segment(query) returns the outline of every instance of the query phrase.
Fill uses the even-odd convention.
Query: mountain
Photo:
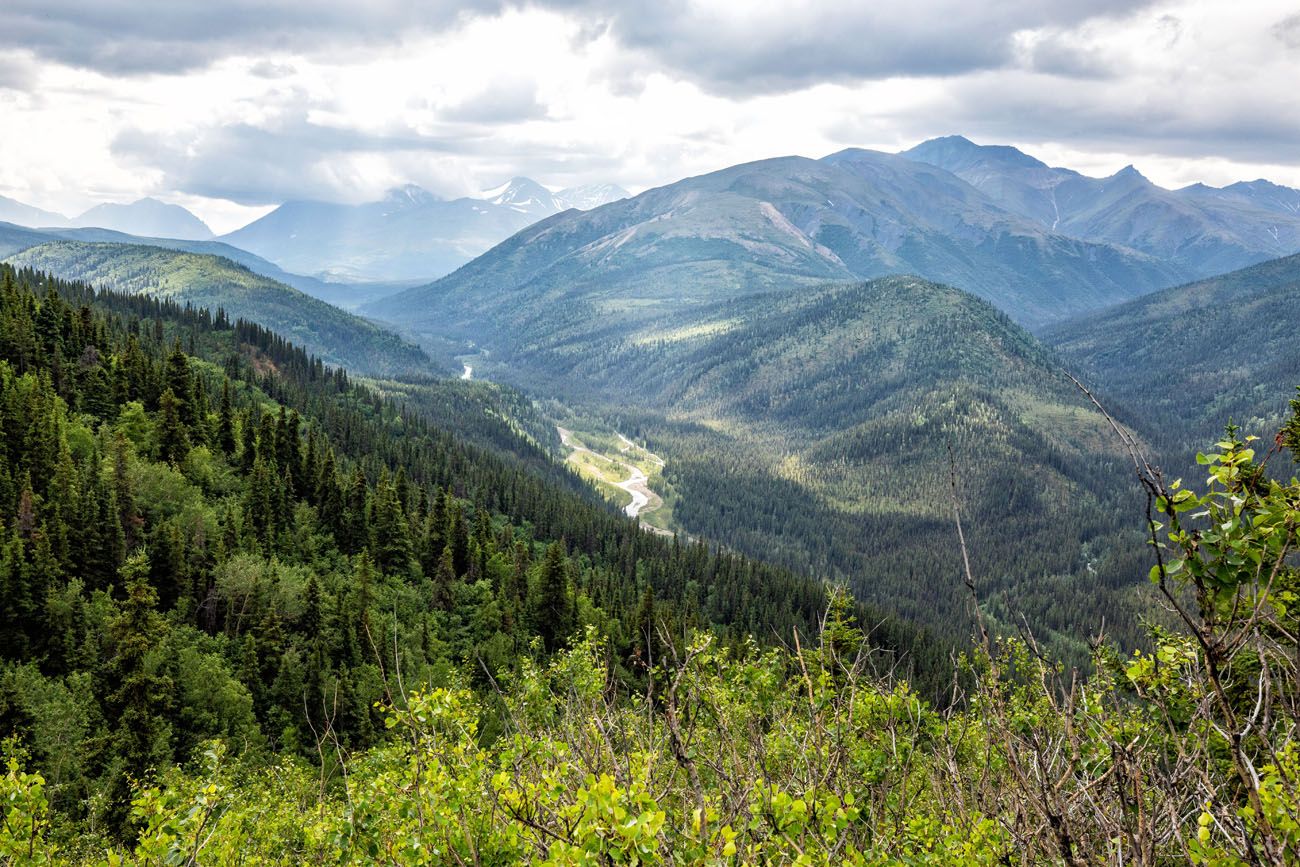
[[[0,257],[9,255],[18,251],[47,242],[58,237],[55,233],[48,231],[43,231],[7,222],[0,222]]]
[[[411,283],[357,285],[329,283],[318,279],[288,272],[271,262],[246,251],[218,241],[185,240],[136,236],[112,230],[96,228],[73,228],[34,230],[0,222],[0,258],[55,239],[142,245],[222,257],[237,263],[256,273],[347,310],[353,309],[363,302],[374,300],[409,287]]]
[[[70,221],[70,225],[76,227],[94,227],[114,230],[133,235],[172,238],[184,240],[205,240],[214,237],[213,232],[198,218],[181,206],[165,203],[153,198],[144,198],[129,204],[106,203],[96,206]]]
[[[999,205],[1054,232],[1133,248],[1185,269],[1192,277],[1205,277],[1300,251],[1300,191],[1261,181],[1236,184],[1218,190],[1201,184],[1172,191],[1155,185],[1130,165],[1108,178],[1091,178],[1068,169],[1054,168],[1012,147],[978,145],[958,135],[926,141],[901,155],[952,172],[986,194]]]
[[[262,218],[220,239],[270,260],[285,269],[337,282],[425,280],[447,274],[526,226],[568,208],[599,203],[624,191],[602,185],[554,193],[528,178],[516,178],[474,197],[444,200],[416,186],[408,185],[390,190],[381,201],[358,205],[306,201],[288,202]]]
[[[116,291],[143,294],[216,310],[222,307],[231,319],[244,318],[274,330],[331,364],[348,366],[359,372],[377,374],[430,372],[433,368],[425,353],[372,323],[253,272],[225,258],[147,246],[75,241],[51,241],[11,255],[5,260],[16,267],[26,267]]]
[[[496,206],[508,208],[536,219],[556,213],[564,209],[556,197],[546,188],[528,178],[515,177],[499,187],[483,191],[480,196],[481,200]]]
[[[31,227],[54,227],[67,225],[67,218],[59,214],[34,207],[0,195],[0,221]]]
[[[1181,270],[1127,249],[1059,236],[997,206],[980,191],[948,172],[893,155],[853,149],[818,160],[790,157],[745,164],[662,187],[588,212],[565,212],[529,227],[441,281],[386,298],[366,308],[378,316],[479,341],[499,332],[511,342],[558,340],[569,321],[580,331],[588,318],[624,337],[658,318],[739,295],[822,282],[908,272],[957,285],[993,301],[1022,323],[1038,325],[1071,313],[1101,307],[1186,279]]]
[[[1101,312],[1059,323],[1044,332],[1044,338],[1086,379],[1093,383],[1124,417],[1175,457],[1212,440],[1230,418],[1254,434],[1267,434],[1277,429],[1300,377],[1300,254],[1153,294]]]
[[[623,188],[613,184],[599,183],[562,189],[553,195],[561,210],[572,208],[579,210],[590,210],[603,205],[630,197],[629,193]]]

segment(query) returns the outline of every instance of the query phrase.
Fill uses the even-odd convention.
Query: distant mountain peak
[[[979,145],[960,135],[951,135],[925,141],[899,154],[909,159],[930,164],[954,172],[972,168],[978,165],[990,165],[1005,168],[1022,168],[1029,169],[1046,168],[1046,164],[1014,147],[1007,145]]]
[[[384,203],[402,207],[411,206],[418,206],[440,201],[440,197],[413,183],[408,183],[387,190],[383,199]]]
[[[580,210],[588,210],[630,197],[630,193],[620,186],[609,183],[596,183],[566,188],[554,194],[554,198],[561,209],[574,208]]]
[[[67,225],[68,221],[65,216],[29,205],[0,195],[0,221],[30,227],[37,227],[50,226],[57,227]]]
[[[116,203],[104,203],[91,208],[73,220],[71,224],[76,227],[94,227],[119,231],[138,236],[169,238],[188,240],[207,240],[214,236],[210,228],[200,219],[182,206],[165,202],[152,197],[144,197],[128,204]]]
[[[480,197],[498,205],[533,207],[553,203],[553,197],[550,191],[530,178],[522,177],[515,177],[497,187],[483,191]]]
[[[1135,180],[1139,180],[1147,183],[1151,183],[1134,165],[1128,164],[1110,177],[1114,179]]]
[[[940,136],[925,141],[916,147],[930,145],[940,145],[953,147],[974,148],[979,148],[980,146],[976,144],[965,136],[958,134]]]

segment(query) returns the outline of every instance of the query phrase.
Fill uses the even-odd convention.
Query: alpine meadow
[[[1234,7],[1198,0],[844,4],[813,0],[780,3],[316,2],[10,0],[0,13],[0,544],[0,867],[235,867],[239,865],[1000,865],[1300,865],[1300,154],[1300,15],[1279,0]]]

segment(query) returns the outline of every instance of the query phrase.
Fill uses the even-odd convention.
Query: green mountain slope
[[[216,256],[228,259],[258,274],[350,311],[364,301],[373,300],[409,287],[410,284],[350,284],[330,283],[311,277],[286,271],[268,260],[240,248],[215,240],[190,240],[138,236],[103,228],[51,228],[31,229],[22,225],[0,222],[0,257],[11,255],[34,246],[52,241],[63,240],[142,245]]]
[[[54,241],[21,250],[5,260],[16,266],[46,271],[71,280],[79,280],[123,292],[138,293],[212,309],[223,308],[231,318],[245,318],[271,328],[330,363],[369,373],[430,373],[433,365],[422,351],[372,323],[309,296],[289,286],[263,277],[228,259],[149,246],[75,241]]]
[[[1300,344],[1294,339],[1300,324],[1300,259],[1300,255],[1270,261],[1218,277],[1169,289],[1097,314],[1064,322],[1046,331],[1043,338],[1121,408],[1126,418],[1175,452],[1185,452],[1215,435],[1229,418],[1255,431],[1275,428],[1287,409],[1287,396],[1300,382]]]

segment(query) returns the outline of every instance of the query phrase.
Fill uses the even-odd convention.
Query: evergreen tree
[[[217,445],[225,455],[233,457],[236,452],[236,444],[234,414],[231,392],[231,385],[228,377],[223,382],[221,398],[218,415]]]
[[[408,575],[411,563],[411,546],[410,533],[403,510],[395,489],[386,472],[381,474],[376,486],[370,513],[370,550],[376,565],[381,572],[388,574]]]
[[[166,622],[157,611],[158,597],[149,581],[150,563],[147,553],[141,551],[131,556],[122,569],[126,595],[118,613],[108,626],[113,653],[108,694],[114,732],[113,752],[125,771],[138,778],[143,778],[148,770],[164,768],[172,762],[172,729],[169,722],[174,682],[164,669],[164,661],[157,652],[166,634]],[[126,797],[125,776],[118,778],[117,798]]]
[[[533,580],[531,603],[532,622],[535,631],[543,640],[546,650],[553,653],[570,635],[575,625],[565,547],[558,541],[549,545],[542,560],[537,566]]]
[[[168,387],[161,395],[159,401],[159,413],[158,444],[160,456],[164,461],[178,465],[188,455],[190,443],[186,425],[182,417],[182,404]]]

